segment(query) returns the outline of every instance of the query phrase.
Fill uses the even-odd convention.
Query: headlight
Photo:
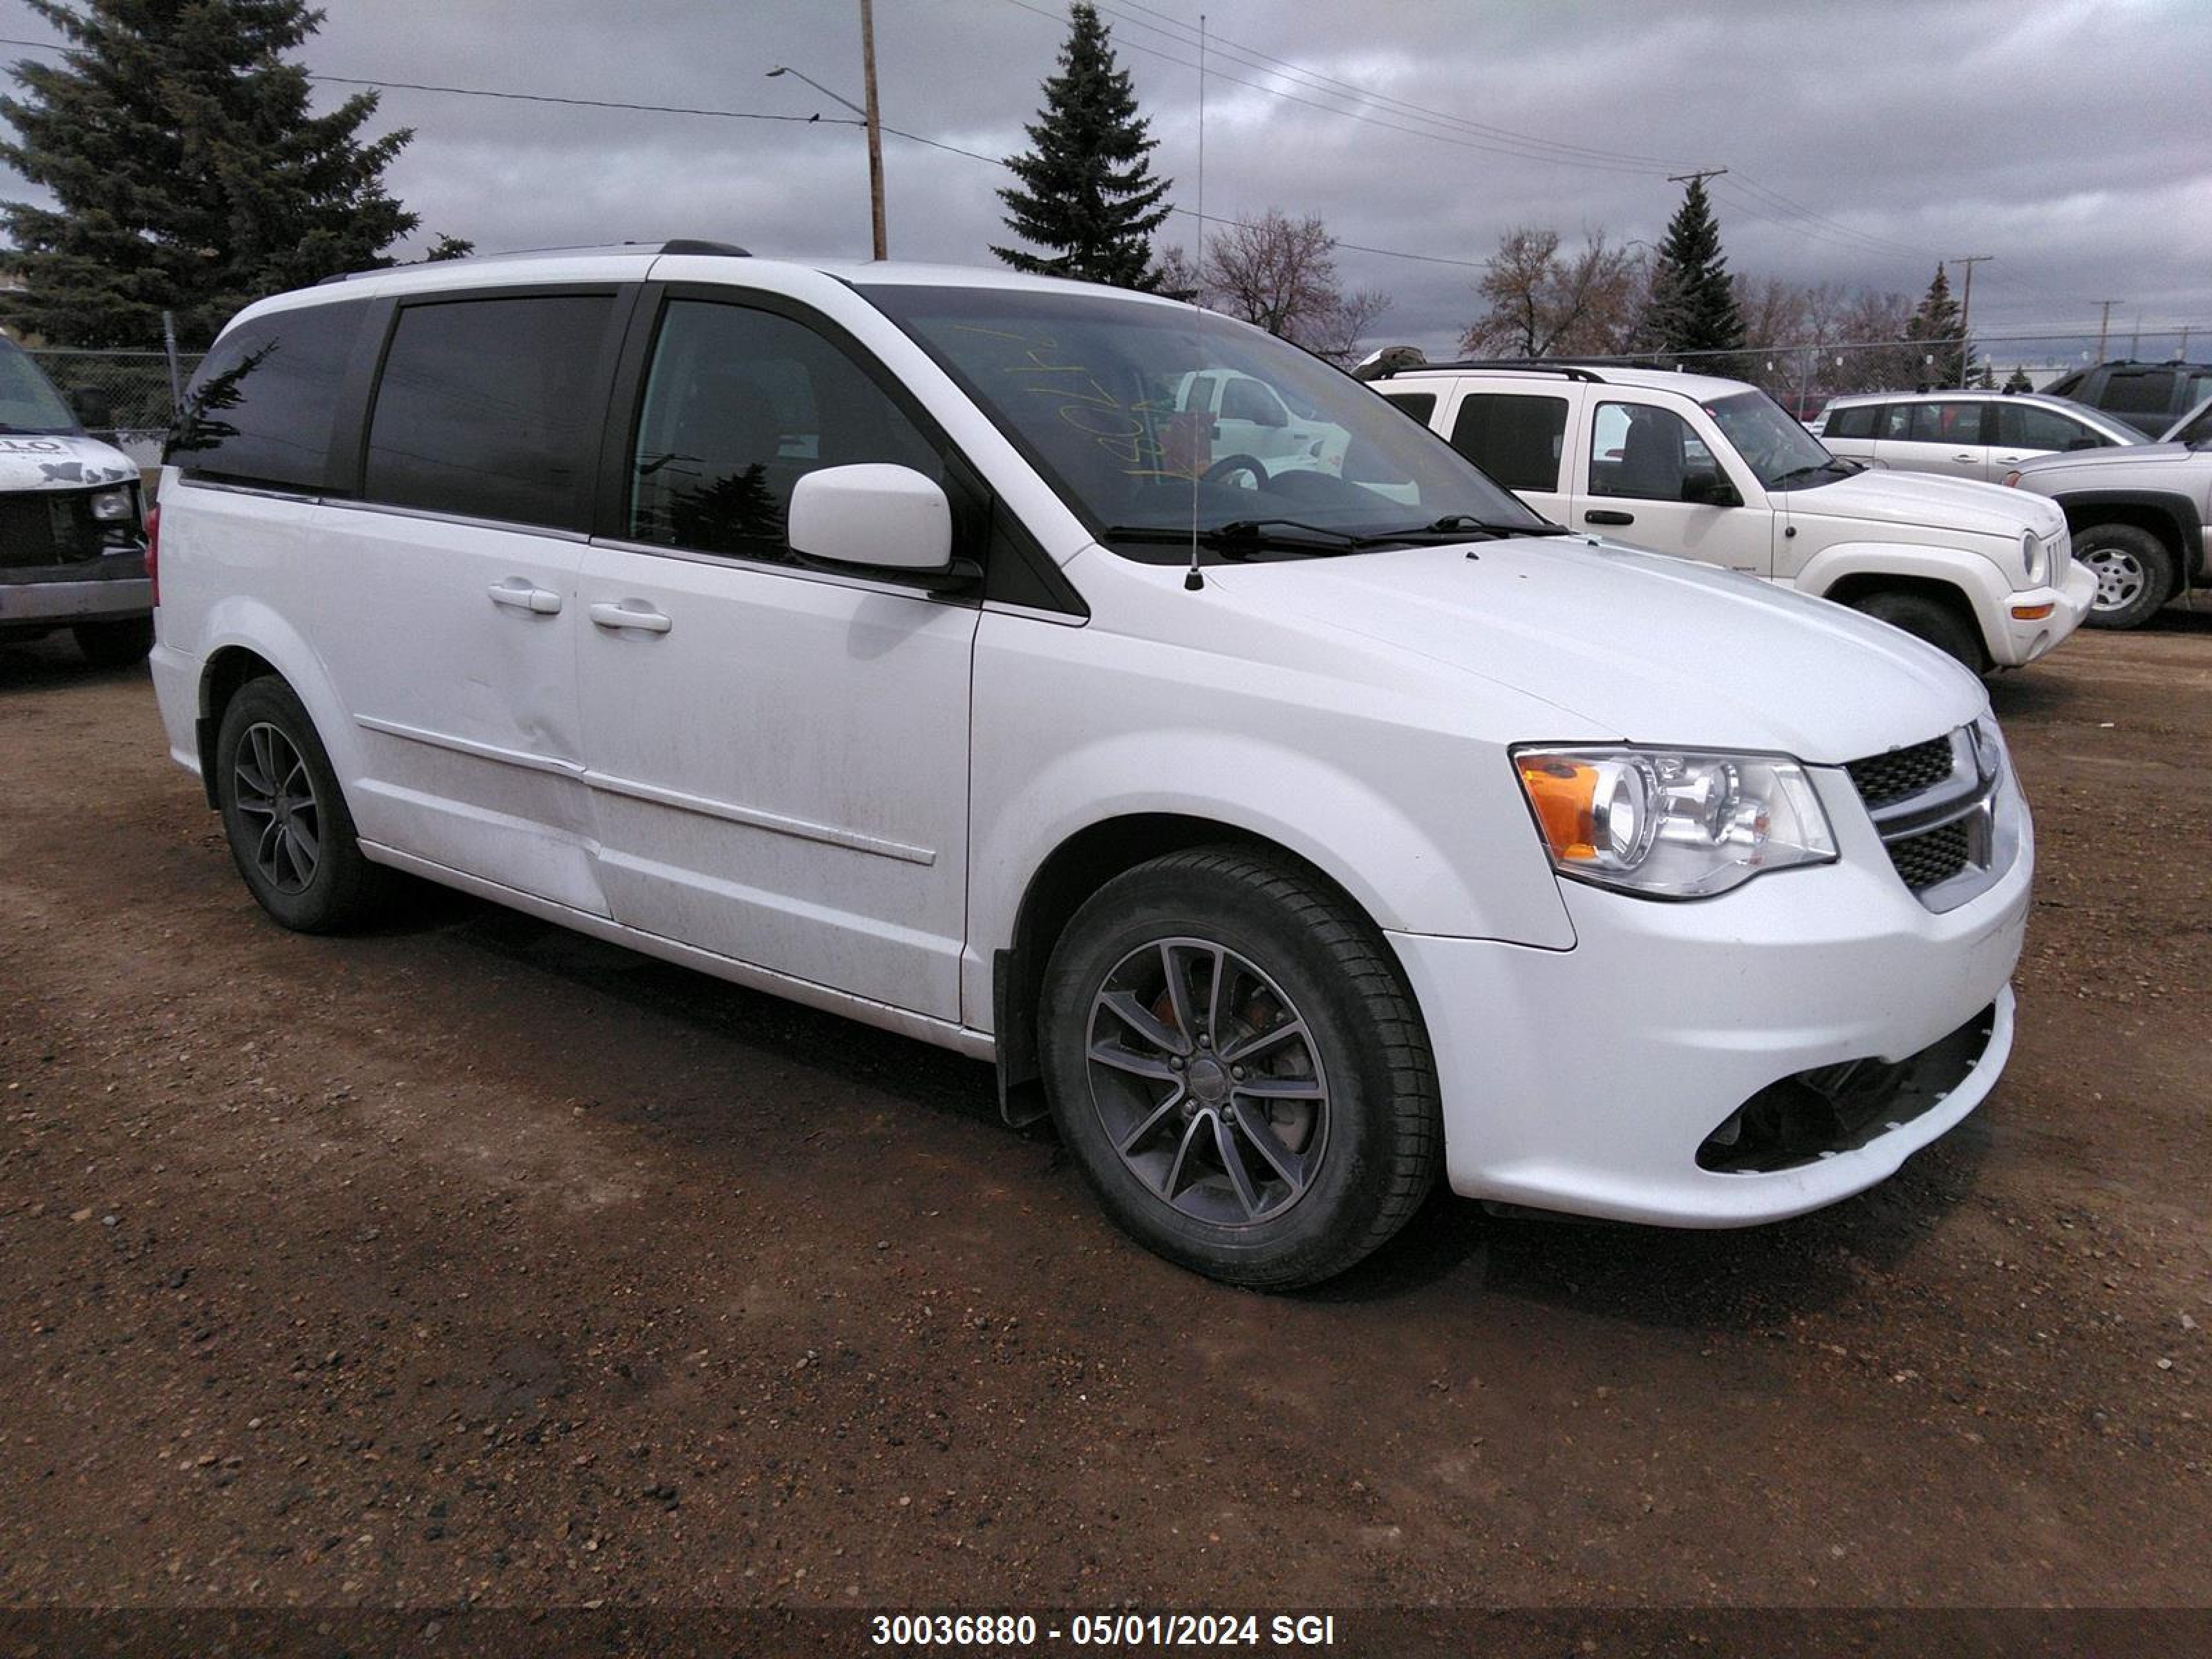
[[[1577,878],[1647,896],[1690,899],[1723,892],[1770,870],[1835,860],[1834,837],[1810,781],[1796,762],[1767,757],[1655,749],[1577,749],[1515,751],[1518,775],[1556,870]]]
[[[2033,586],[2042,586],[2047,578],[2048,553],[2046,546],[2031,531],[2022,533],[2021,543],[2024,574],[2027,585]]]
[[[133,520],[137,514],[133,493],[128,487],[100,491],[91,497],[90,510],[94,520],[103,522],[119,522]]]

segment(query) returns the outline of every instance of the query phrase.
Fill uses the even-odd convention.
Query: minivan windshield
[[[78,434],[82,429],[73,412],[38,367],[15,344],[0,339],[0,434]]]
[[[1206,559],[1346,552],[1448,536],[1561,533],[1426,428],[1338,369],[1263,331],[1201,310],[1115,295],[881,283],[860,290],[932,355],[1099,538],[1128,557],[1164,563],[1187,558],[1194,521]]]
[[[1824,445],[1763,391],[1749,390],[1713,400],[1703,405],[1766,489],[1814,488],[1851,475],[1856,469],[1838,460]]]

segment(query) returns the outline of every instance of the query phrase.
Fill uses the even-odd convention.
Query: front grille
[[[1917,893],[1956,876],[1967,866],[1972,850],[1967,823],[1962,819],[1917,835],[1908,836],[1886,844],[1891,859],[1905,884]]]
[[[0,495],[0,567],[27,568],[91,562],[104,551],[106,526],[91,516],[91,491],[48,491]]]
[[[1948,780],[1954,766],[1951,738],[1946,735],[1909,747],[1849,763],[1847,769],[1866,805],[1871,810],[1928,790]]]

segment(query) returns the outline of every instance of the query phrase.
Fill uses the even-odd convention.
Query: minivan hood
[[[1960,531],[2000,537],[2016,543],[2024,531],[2033,530],[2039,538],[2063,527],[2063,514],[1991,483],[1923,473],[1871,469],[1814,489],[1780,493],[1784,510],[1792,514],[1820,515],[1869,522]],[[2139,456],[2146,453],[2139,447],[2110,453]]]
[[[139,468],[130,458],[111,445],[85,436],[0,434],[0,494],[78,489],[138,479]]]
[[[1557,537],[1218,568],[1206,576],[1231,599],[1300,624],[1324,647],[1330,633],[1352,634],[1442,663],[1542,700],[1631,742],[1788,753],[1811,763],[1836,764],[1925,740],[1978,718],[1988,703],[1978,679],[1934,647],[1841,606],[1729,572],[1583,539]],[[1540,742],[1563,733],[1529,730],[1509,739]]]

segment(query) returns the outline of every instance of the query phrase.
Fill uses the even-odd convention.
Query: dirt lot
[[[985,1068],[441,895],[370,937],[322,941],[282,933],[249,902],[192,782],[166,761],[143,674],[91,675],[63,644],[0,653],[0,1604],[696,1603],[1363,1605],[2201,1603],[2212,1599],[2212,1247],[2206,1117],[2212,1097],[2212,617],[2174,616],[2138,636],[2087,635],[1995,690],[2038,811],[2043,865],[2014,1066],[1991,1103],[1881,1189],[1798,1224],[1713,1236],[1500,1219],[1443,1199],[1381,1258],[1321,1293],[1272,1299],[1221,1290],[1152,1260],[1108,1230],[1048,1140],[1000,1127]]]

